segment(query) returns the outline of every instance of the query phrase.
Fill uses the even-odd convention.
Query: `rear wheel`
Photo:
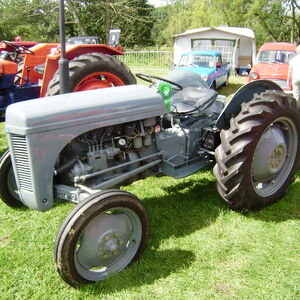
[[[0,160],[0,196],[3,202],[7,204],[9,206],[14,208],[23,206],[23,204],[20,200],[18,192],[14,174],[9,150],[7,150],[2,156]]]
[[[88,54],[80,55],[69,62],[69,79],[70,89],[72,92],[89,90],[101,88],[134,84],[136,83],[136,79],[127,67],[119,60],[112,56],[99,53],[90,53]],[[49,83],[46,95],[48,96],[60,94],[59,71],[57,70],[53,78]]]
[[[248,211],[261,208],[277,201],[285,194],[288,186],[293,180],[300,156],[299,145],[300,147],[300,127],[299,114],[300,112],[295,99],[281,92],[273,91],[263,93],[247,103],[243,103],[241,112],[235,117],[231,118],[230,129],[221,131],[221,144],[216,150],[215,154],[217,163],[214,168],[214,172],[217,180],[217,187],[220,194],[233,210]]]
[[[109,190],[92,195],[75,208],[64,221],[58,234],[55,245],[55,260],[59,274],[69,284],[75,287],[85,283],[93,283],[104,280],[124,269],[134,261],[142,254],[147,242],[149,231],[149,224],[147,212],[143,204],[133,195],[125,191],[113,190]]]

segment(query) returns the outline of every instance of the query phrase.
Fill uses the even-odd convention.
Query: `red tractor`
[[[3,121],[6,108],[9,104],[26,100],[52,95],[60,94],[59,60],[61,56],[60,48],[60,44],[56,43],[43,43],[35,45],[29,49],[23,46],[10,42],[4,41],[3,43],[12,50],[10,52],[6,51],[0,54],[0,120]],[[136,80],[134,76],[126,66],[118,59],[114,56],[123,55],[118,46],[114,47],[103,44],[91,44],[77,43],[73,41],[73,44],[66,44],[66,57],[69,62],[69,88],[71,92],[125,85],[135,84]],[[20,56],[24,57],[20,62]]]
[[[34,46],[39,43],[32,41],[21,41],[21,39],[22,38],[18,37],[14,39],[16,40],[8,44],[4,42],[0,42],[0,53],[4,52],[8,52],[12,54],[14,53],[14,46],[21,46],[25,48],[29,48]],[[9,45],[11,44],[15,45],[13,46]]]

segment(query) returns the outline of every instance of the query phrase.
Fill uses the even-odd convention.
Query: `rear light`
[[[251,73],[250,74],[250,78],[254,80],[258,79],[259,77],[257,73],[253,72]]]

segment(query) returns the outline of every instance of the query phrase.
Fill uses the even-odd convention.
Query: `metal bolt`
[[[279,157],[280,156],[282,155],[282,149],[281,148],[277,148],[276,153]]]
[[[272,179],[271,184],[275,184],[275,182],[277,181],[273,180]]]
[[[114,237],[115,235],[115,239],[116,237],[117,239],[121,236],[120,235],[119,233],[115,233]]]
[[[110,255],[109,254],[105,254],[104,257],[104,258],[108,258]]]
[[[124,241],[122,240],[121,239],[118,243],[120,246],[124,244]]]
[[[105,236],[104,239],[106,241],[110,240],[109,239],[109,236]]]

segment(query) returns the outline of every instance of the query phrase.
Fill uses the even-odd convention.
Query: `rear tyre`
[[[9,206],[13,208],[15,208],[23,206],[23,204],[20,200],[18,192],[14,174],[9,150],[7,150],[2,156],[0,159],[0,196],[3,202],[7,204]]]
[[[63,223],[57,236],[55,246],[55,262],[59,273],[66,283],[76,287],[84,283],[93,283],[104,280],[126,268],[134,261],[138,259],[142,253],[146,245],[149,232],[149,224],[147,212],[143,204],[133,195],[128,192],[116,190],[108,190],[90,196],[76,207],[68,216]]]
[[[299,115],[300,111],[295,99],[281,92],[275,91],[269,91],[264,93],[247,103],[243,103],[241,112],[230,120],[230,129],[221,131],[221,144],[215,151],[216,163],[214,171],[217,181],[217,189],[222,197],[232,209],[246,212],[264,207],[279,200],[286,192],[288,186],[293,180],[300,156],[300,126]]]
[[[69,79],[70,89],[72,92],[89,90],[117,86],[135,84],[136,80],[134,76],[126,66],[119,60],[112,56],[99,53],[90,53],[88,54],[80,55],[69,62]],[[57,70],[53,78],[49,83],[46,95],[48,96],[60,94],[59,74],[59,70]]]

